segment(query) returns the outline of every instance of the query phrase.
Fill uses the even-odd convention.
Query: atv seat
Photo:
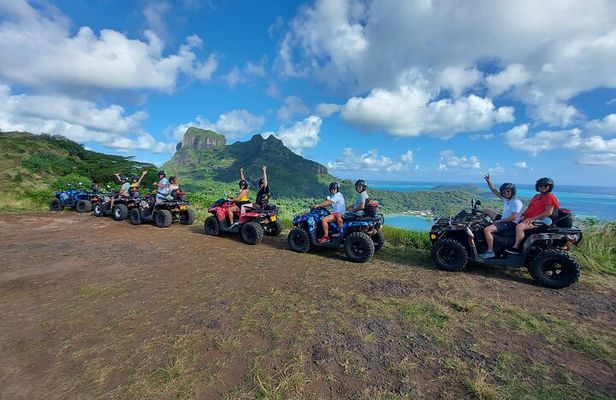
[[[349,222],[352,221],[365,221],[369,222],[372,221],[376,221],[380,218],[378,217],[366,216],[361,212],[348,212],[343,214],[343,221]]]

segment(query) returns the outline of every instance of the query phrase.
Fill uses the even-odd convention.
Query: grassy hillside
[[[87,187],[94,182],[102,184],[115,184],[113,173],[118,172],[125,175],[137,174],[146,169],[148,173],[143,182],[147,185],[152,183],[156,177],[156,167],[152,164],[137,162],[128,157],[109,155],[88,150],[81,145],[61,136],[37,135],[25,132],[0,132],[0,186],[12,189],[0,191],[0,211],[41,209],[46,206],[54,190],[61,190],[80,182]]]

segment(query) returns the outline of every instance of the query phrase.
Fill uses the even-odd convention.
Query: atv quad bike
[[[174,221],[178,221],[182,224],[188,225],[192,225],[195,218],[195,214],[194,210],[190,208],[190,202],[179,200],[157,200],[155,195],[148,195],[143,198],[139,199],[136,206],[130,210],[129,215],[130,223],[136,225],[143,223],[148,223],[152,222],[158,227],[162,228],[170,226]]]
[[[369,217],[358,213],[344,213],[343,218],[343,225],[341,230],[335,222],[330,223],[329,228],[331,240],[319,243],[317,239],[323,235],[322,219],[331,213],[325,208],[314,208],[303,214],[295,216],[292,222],[294,226],[289,233],[287,240],[290,250],[300,253],[307,253],[312,247],[333,248],[344,247],[345,253],[352,261],[362,263],[367,261],[384,245],[385,239],[381,229],[384,223],[383,215],[378,213],[378,205],[371,211]]]
[[[55,192],[54,197],[49,204],[49,209],[52,211],[61,211],[65,208],[71,208],[80,213],[86,213],[91,211],[94,204],[98,202],[100,198],[100,193],[84,191],[83,189],[69,188],[65,191]]]
[[[113,209],[110,208],[110,202],[113,194],[102,195],[102,199],[94,205],[94,213],[96,217],[112,216],[113,220],[120,221],[124,220],[128,217],[130,210],[137,206],[139,199],[131,197],[119,197],[115,199]]]
[[[495,258],[482,259],[479,255],[487,249],[483,229],[493,223],[492,219],[479,209],[481,201],[472,199],[470,213],[462,209],[455,217],[443,217],[436,219],[429,234],[432,243],[431,256],[434,263],[442,269],[449,271],[462,271],[469,261],[491,266],[501,266],[517,268],[527,268],[534,281],[541,285],[552,288],[562,288],[570,286],[578,280],[581,267],[568,251],[582,240],[582,230],[571,224],[571,217],[567,218],[559,217],[557,209],[551,219],[556,222],[552,226],[540,225],[535,229],[527,231],[520,255],[512,255],[504,251],[515,243],[515,230],[501,234],[494,234],[494,248]]]
[[[280,234],[282,229],[281,223],[277,218],[278,211],[275,205],[265,204],[261,208],[256,205],[250,206],[245,206],[245,213],[234,213],[234,221],[230,222],[228,216],[228,209],[236,204],[226,199],[219,199],[208,208],[208,212],[213,214],[204,221],[204,232],[209,235],[218,236],[223,233],[232,234],[239,234],[244,242],[251,245],[255,245],[261,242],[265,235],[272,236],[276,236]]]

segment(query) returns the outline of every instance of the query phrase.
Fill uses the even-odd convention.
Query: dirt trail
[[[258,246],[247,246],[235,237],[211,237],[203,235],[201,221],[190,227],[177,225],[164,229],[144,225],[137,226],[70,212],[0,215],[0,399],[113,398],[248,398],[278,394],[294,398],[377,398],[392,394],[401,398],[451,398],[477,393],[467,383],[485,370],[489,384],[501,393],[515,393],[518,387],[499,372],[504,365],[520,371],[519,381],[527,382],[535,372],[523,370],[525,364],[547,369],[546,390],[573,390],[574,397],[595,393],[616,395],[613,352],[616,309],[614,285],[596,286],[582,283],[561,292],[532,286],[527,275],[473,267],[466,273],[452,274],[433,269],[425,254],[387,247],[370,262],[362,265],[347,262],[341,252],[293,253],[286,248],[286,236],[268,237]],[[557,340],[560,330],[572,328],[599,337],[585,344],[582,336],[572,336],[569,342]]]

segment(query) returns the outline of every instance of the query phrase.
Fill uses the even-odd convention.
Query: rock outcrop
[[[217,147],[224,147],[226,144],[226,138],[222,135],[220,135],[213,131],[209,130],[205,130],[193,127],[189,127],[185,133],[182,142],[176,146],[176,150],[184,149],[205,150]]]

